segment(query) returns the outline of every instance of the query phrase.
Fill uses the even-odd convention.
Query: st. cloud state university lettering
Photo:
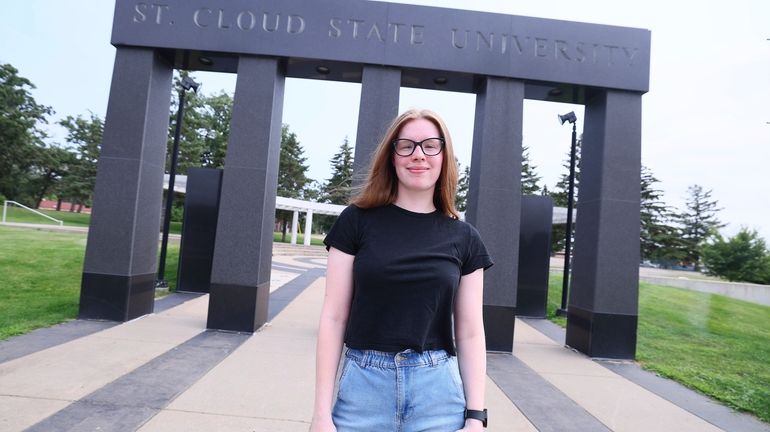
[[[573,62],[612,66],[617,64],[632,66],[639,49],[634,47],[578,41],[573,42],[557,39],[500,32],[452,28],[442,39],[456,51],[488,52],[494,55],[513,55],[548,60]],[[206,30],[282,33],[295,36],[304,33],[311,23],[302,15],[274,12],[201,7],[195,10],[189,18],[195,27]],[[335,17],[329,17],[324,24],[327,28],[326,35],[332,40],[344,39],[374,41],[380,43],[423,45],[426,39],[426,26],[414,23],[386,22],[369,21],[355,17]],[[168,4],[138,2],[134,8],[133,22],[139,24],[175,25],[171,8]]]

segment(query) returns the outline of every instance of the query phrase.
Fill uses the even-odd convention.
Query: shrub
[[[750,230],[744,227],[733,237],[726,240],[719,235],[714,236],[711,241],[703,247],[702,258],[709,274],[725,278],[731,281],[741,281],[762,284],[770,284],[770,254],[766,247],[765,241],[761,238],[756,230]]]

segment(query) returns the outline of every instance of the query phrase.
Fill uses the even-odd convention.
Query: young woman
[[[340,216],[324,241],[329,249],[325,297],[321,315],[317,346],[315,404],[311,431],[365,432],[374,431],[479,431],[487,423],[484,405],[486,353],[482,314],[483,272],[492,262],[475,228],[459,219],[454,204],[457,182],[457,171],[451,140],[445,124],[435,113],[425,110],[409,110],[395,119],[376,150],[366,185]],[[334,402],[335,379],[344,342],[346,349],[337,395]]]

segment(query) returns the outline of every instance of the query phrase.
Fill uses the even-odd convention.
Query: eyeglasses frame
[[[440,154],[443,150],[446,144],[444,138],[438,137],[430,137],[418,142],[407,138],[399,138],[393,139],[391,143],[393,148],[394,153],[399,156],[406,157],[412,156],[417,147],[419,147],[424,155],[429,156],[436,156]],[[407,155],[403,155],[397,152],[397,143],[401,140],[411,141],[414,145],[413,150]],[[439,140],[441,144],[438,152],[434,154],[430,154],[426,153],[423,144],[426,141],[435,139]]]

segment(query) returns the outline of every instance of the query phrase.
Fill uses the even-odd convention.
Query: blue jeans
[[[419,353],[412,350],[395,353],[367,350],[347,349],[340,379],[337,398],[333,411],[333,421],[339,432],[416,432],[421,431],[454,432],[464,426],[465,397],[456,357],[450,356],[443,350]]]

